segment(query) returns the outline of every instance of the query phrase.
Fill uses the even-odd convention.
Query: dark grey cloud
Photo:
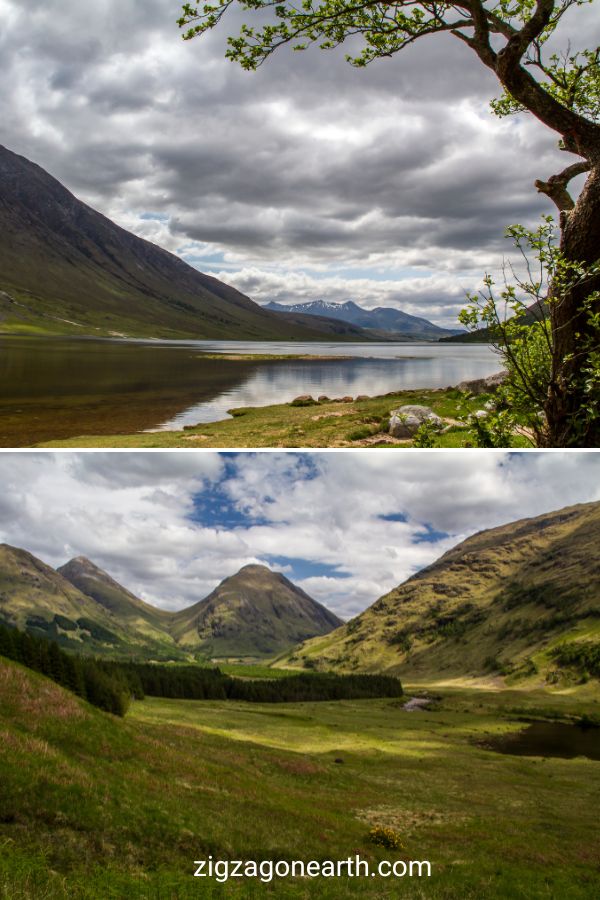
[[[243,281],[242,272],[274,273],[291,284],[299,270],[349,271],[345,297],[353,295],[353,277],[373,272],[373,292],[383,270],[391,283],[408,267],[447,279],[438,308],[450,322],[461,304],[459,287],[467,277],[470,287],[505,251],[503,227],[516,221],[531,223],[550,206],[532,187],[534,179],[550,175],[564,162],[552,135],[533,119],[494,120],[487,103],[498,91],[494,79],[462,44],[446,35],[426,40],[395,58],[378,61],[365,70],[355,70],[344,61],[344,51],[293,53],[285,48],[256,73],[247,73],[223,59],[227,28],[190,43],[182,43],[175,22],[180,5],[159,0],[99,0],[84,7],[75,0],[47,0],[32,7],[17,0],[0,0],[0,52],[3,63],[3,90],[0,96],[1,142],[44,166],[84,199],[129,228],[176,251],[188,253],[204,269],[220,254],[224,263],[211,266]],[[592,10],[571,10],[574,40],[583,27],[598,31]],[[401,296],[410,312],[426,304],[423,295]],[[235,10],[228,23],[231,32],[250,14]],[[162,215],[159,225],[140,217],[150,212]],[[385,302],[396,305],[400,296],[392,288]],[[264,281],[255,296],[265,300]]]

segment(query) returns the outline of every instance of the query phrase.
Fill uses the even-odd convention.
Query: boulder
[[[330,398],[326,395],[321,395],[319,396],[318,397],[318,402],[321,403],[330,402]]]
[[[292,406],[304,406],[315,405],[317,401],[315,401],[311,395],[301,395],[293,399],[290,404]]]
[[[477,379],[470,381],[465,381],[458,384],[456,389],[464,393],[468,393],[476,395],[495,392],[506,379],[509,371],[503,370],[485,378]]]
[[[390,414],[389,433],[394,437],[404,439],[413,437],[422,425],[426,422],[430,422],[440,431],[443,427],[443,420],[428,407],[416,405],[406,405],[394,410]]]

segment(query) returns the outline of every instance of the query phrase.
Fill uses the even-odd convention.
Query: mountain
[[[170,612],[156,608],[138,598],[85,557],[77,557],[55,571],[27,551],[0,544],[0,621],[56,640],[64,647],[107,656],[178,660],[230,656],[268,657],[286,651],[307,638],[325,634],[342,624],[339,619],[283,576],[259,565],[247,566],[221,583],[208,597],[179,612]]]
[[[113,618],[118,621],[126,632],[145,635],[148,639],[161,643],[174,644],[168,632],[172,614],[166,611],[156,608],[136,597],[88,559],[81,556],[73,559],[63,566],[58,568],[57,572],[85,595],[93,600]]]
[[[509,680],[554,678],[558,664],[551,651],[564,643],[581,648],[588,640],[599,647],[600,629],[600,502],[576,506],[478,533],[443,555],[439,560],[378,600],[367,610],[326,637],[309,640],[280,663],[323,669],[400,673],[404,679],[433,680],[505,675]]]
[[[212,339],[290,339],[321,340],[332,337],[365,339],[361,329],[344,323],[293,315],[284,318],[264,309],[237,290],[193,268],[174,255],[130,233],[74,197],[61,183],[31,161],[0,146],[0,331],[37,331],[80,334],[207,338]]]
[[[243,656],[272,656],[305,639],[310,635],[324,635],[341,625],[340,619],[293,584],[284,576],[259,565],[244,566],[236,575],[226,579],[204,600],[176,614],[172,632],[180,645],[198,647],[206,655],[212,657]]]
[[[83,593],[60,574],[27,551],[3,543],[0,547],[0,620],[23,630],[68,642],[81,651],[100,652],[105,648],[117,648],[127,640],[135,644],[136,634],[126,635],[119,622],[87,595]]]
[[[423,318],[413,316],[394,308],[380,307],[368,311],[352,301],[341,303],[328,303],[324,301],[314,301],[287,306],[274,302],[267,303],[263,308],[276,312],[297,313],[314,316],[323,316],[348,322],[363,328],[397,335],[398,339],[427,340],[439,340],[440,338],[464,333],[457,329],[444,329]]]

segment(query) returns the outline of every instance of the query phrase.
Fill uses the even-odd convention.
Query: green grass
[[[235,677],[255,679],[265,678],[270,679],[278,679],[287,677],[297,674],[297,670],[291,669],[279,668],[275,669],[267,665],[242,663],[222,663],[218,660],[215,664],[224,673]]]
[[[470,397],[453,389],[407,391],[350,402],[333,401],[307,405],[282,404],[256,408],[240,408],[231,410],[232,419],[193,426],[182,431],[86,436],[44,443],[36,446],[61,447],[216,448],[221,447],[344,447],[379,446],[405,448],[411,445],[411,441],[393,441],[385,432],[391,410],[405,404],[429,405],[439,416],[461,421],[483,405],[488,396]],[[454,426],[435,441],[441,447],[469,447],[474,443],[469,429]],[[513,443],[515,447],[529,446],[525,438],[515,435]]]
[[[598,695],[587,685],[581,694],[463,691],[439,691],[435,709],[405,714],[398,700],[277,705],[157,700],[136,703],[124,722],[86,706],[51,683],[16,666],[0,663],[0,811],[0,898],[67,898],[308,897],[431,898],[437,900],[496,898],[592,898],[599,893],[597,811],[600,794],[599,764],[582,759],[560,760],[503,756],[481,749],[474,740],[517,728],[523,711],[542,710],[559,716],[598,712]],[[430,859],[434,875],[427,881],[364,879],[279,880],[269,886],[243,880],[223,887],[192,878],[193,860],[207,857],[241,859],[343,859],[357,853],[372,863],[380,859]],[[369,842],[368,831],[374,824],[395,829],[402,836],[404,851],[388,851]]]

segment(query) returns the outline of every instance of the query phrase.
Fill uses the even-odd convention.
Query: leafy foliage
[[[414,437],[412,443],[413,447],[426,448],[433,448],[438,446],[438,442],[437,439],[439,431],[439,427],[432,421],[426,421],[421,424]]]
[[[528,53],[526,64],[539,70],[546,77],[545,90],[562,105],[595,122],[600,121],[600,48],[573,53],[552,53],[545,63],[541,53],[543,42],[539,41],[539,45],[534,45]],[[501,97],[492,101],[491,106],[495,114],[501,117],[524,111],[526,107],[514,99],[507,91]]]
[[[511,226],[507,231],[521,257],[524,274],[519,275],[513,266],[505,267],[504,284],[499,291],[492,277],[486,274],[481,292],[469,296],[469,306],[460,313],[460,322],[472,330],[485,326],[509,376],[498,391],[495,414],[483,420],[471,417],[470,423],[479,446],[490,447],[508,446],[511,433],[521,425],[530,433],[535,444],[544,445],[546,426],[544,407],[552,381],[557,377],[553,350],[554,336],[551,325],[552,313],[574,289],[591,282],[600,273],[600,262],[589,266],[566,259],[559,247],[555,222],[551,216],[545,216],[536,230],[529,230],[520,225]],[[593,290],[585,298],[584,307],[587,318],[587,337],[579,348],[580,376],[587,401],[581,407],[579,429],[584,430],[588,422],[600,415],[600,315],[595,309],[599,293]]]

